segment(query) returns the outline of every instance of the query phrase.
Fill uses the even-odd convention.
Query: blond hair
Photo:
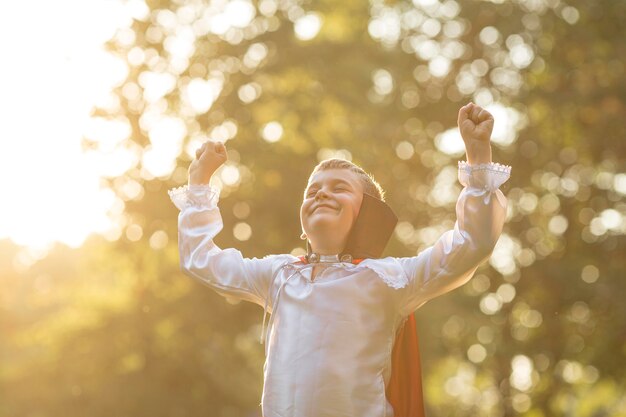
[[[367,173],[359,166],[349,161],[343,159],[334,158],[321,161],[313,170],[309,178],[309,183],[313,175],[320,171],[334,169],[346,169],[356,174],[363,185],[364,194],[365,193],[377,198],[382,201],[385,201],[384,197],[385,193],[383,189],[375,180],[372,175]]]

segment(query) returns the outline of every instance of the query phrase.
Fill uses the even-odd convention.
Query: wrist
[[[487,164],[492,162],[492,154],[490,142],[479,141],[475,141],[475,142],[467,144],[466,149],[466,155],[467,161],[469,165],[474,165]]]
[[[212,175],[213,174],[206,176],[207,175],[201,176],[190,176],[188,180],[188,185],[209,185]]]

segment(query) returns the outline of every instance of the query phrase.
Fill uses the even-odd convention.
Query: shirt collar
[[[330,255],[335,259],[324,263],[333,263],[340,267],[347,269],[356,269],[367,268],[374,272],[385,284],[394,289],[398,289],[405,288],[409,283],[409,278],[397,259],[392,257],[372,259],[372,258],[351,260],[351,262],[343,261],[337,261],[337,255]],[[297,261],[292,264],[296,270],[310,266],[314,262],[309,262],[306,256],[300,256]]]

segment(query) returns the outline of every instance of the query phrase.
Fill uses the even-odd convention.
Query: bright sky
[[[90,233],[107,231],[114,227],[107,213],[116,202],[111,191],[101,188],[97,168],[81,152],[81,140],[93,105],[109,93],[110,89],[125,78],[126,66],[102,50],[102,44],[114,34],[117,26],[130,17],[118,0],[58,0],[53,2],[45,0],[9,2],[0,15],[0,50],[3,54],[0,70],[0,185],[2,196],[0,207],[0,239],[10,238],[17,244],[35,248],[46,248],[56,241],[75,247],[80,246]]]

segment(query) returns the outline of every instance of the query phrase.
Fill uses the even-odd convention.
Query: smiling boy
[[[429,300],[467,282],[481,262],[488,258],[501,232],[506,212],[506,199],[498,188],[510,176],[510,168],[492,163],[490,141],[494,117],[478,106],[470,104],[460,108],[458,122],[466,148],[467,162],[459,163],[459,178],[464,187],[456,204],[457,221],[453,230],[444,233],[434,245],[411,258],[378,257],[393,228],[380,186],[359,167],[347,161],[335,160],[322,161],[313,171],[307,185],[300,211],[303,238],[307,240],[307,257],[299,258],[289,255],[271,255],[261,259],[247,259],[236,249],[221,249],[212,241],[223,226],[217,203],[219,191],[208,184],[212,175],[228,158],[223,144],[204,143],[189,168],[189,184],[169,192],[172,200],[179,209],[179,245],[182,270],[222,294],[263,305],[272,314],[265,337],[266,347],[262,408],[264,417],[406,417],[405,409],[392,402],[387,390],[392,379],[392,353],[397,335],[415,310]],[[362,250],[378,243],[378,250]]]
[[[341,254],[346,245],[347,239],[359,213],[366,187],[373,181],[367,174],[354,171],[357,167],[347,161],[337,160],[328,160],[318,165],[311,175],[304,196],[300,211],[301,226],[303,231],[302,238],[307,239],[313,252],[322,255]],[[382,200],[382,195],[379,185],[376,189],[370,185],[368,190],[370,195],[375,192],[378,198]],[[311,274],[313,280],[322,265],[314,265]]]

